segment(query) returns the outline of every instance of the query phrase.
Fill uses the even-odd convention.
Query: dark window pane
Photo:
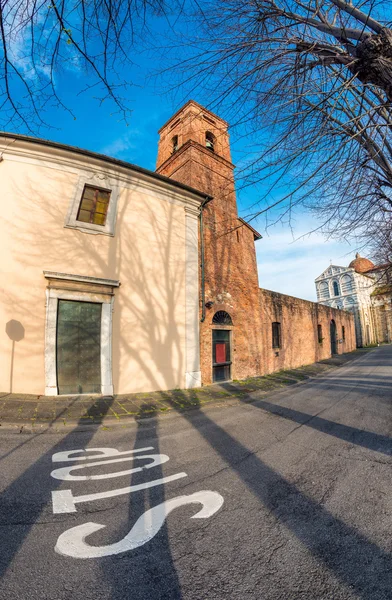
[[[322,333],[322,327],[320,324],[316,327],[318,327],[318,342],[321,343],[322,343],[323,338]]]
[[[77,220],[82,222],[86,222],[103,226],[105,226],[111,191],[107,190],[103,190],[89,186],[85,186],[78,211]]]
[[[95,192],[96,192],[95,188],[89,186],[85,186],[83,194],[83,198],[93,200],[95,199]]]
[[[230,379],[230,365],[226,365],[224,366],[214,366],[213,369],[213,381],[216,382],[221,382],[226,381]]]
[[[277,322],[273,322],[275,323],[272,323],[272,347],[275,348],[280,348],[281,346],[281,324]]]
[[[84,211],[86,210],[80,210],[79,212],[78,219],[79,221],[84,222],[90,222],[90,212]]]
[[[85,210],[90,212],[94,207],[94,201],[83,198],[81,203],[80,208],[81,210]]]
[[[229,341],[230,337],[230,331],[228,330],[213,330],[213,339],[216,341],[220,340],[221,341]]]

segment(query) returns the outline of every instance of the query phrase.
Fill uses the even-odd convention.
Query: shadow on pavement
[[[183,413],[183,417],[194,427],[246,485],[255,497],[275,516],[279,523],[289,529],[304,546],[336,576],[363,600],[378,600],[390,598],[390,592],[392,588],[392,556],[352,527],[333,515],[329,511],[302,492],[297,486],[289,482],[250,451],[211,418],[201,411],[191,413]]]
[[[180,584],[171,554],[168,530],[166,521],[158,535],[147,544],[140,547],[137,552],[127,552],[116,557],[103,558],[100,565],[105,581],[109,582],[112,588],[112,596],[113,600],[125,599],[146,600],[146,592],[148,588],[148,600],[178,600],[182,599]],[[121,540],[129,531],[138,518],[148,509],[165,501],[165,485],[160,485],[129,494],[129,506],[128,517],[121,528],[112,539]],[[133,448],[139,448],[153,446],[154,450],[149,451],[148,454],[160,454],[159,438],[157,430],[158,422],[158,417],[153,407],[147,403],[143,407],[143,412],[149,416],[148,422],[143,423],[143,419],[137,420],[137,433]],[[162,479],[163,475],[162,465],[156,465],[152,470],[132,474],[129,485],[136,485],[148,480]],[[129,588],[123,584],[126,580],[130,583]],[[139,466],[135,461],[135,466]]]
[[[12,535],[7,536],[7,544],[2,544],[2,549],[0,555],[0,578],[4,575],[11,564],[13,559],[34,525],[38,522],[41,514],[51,502],[50,492],[61,486],[62,481],[49,477],[52,469],[52,456],[55,452],[79,448],[78,433],[71,431],[55,444],[35,462],[31,465],[3,491],[0,500],[0,523],[3,527],[17,524],[19,526],[13,527]],[[113,399],[107,397],[101,399],[88,409],[79,421],[80,426],[92,418],[99,424],[110,409]],[[95,426],[83,433],[83,447],[93,438],[96,431]],[[47,473],[47,477],[43,481],[42,474]]]
[[[294,422],[298,423],[356,445],[388,455],[392,455],[392,441],[390,437],[334,422],[323,418],[298,411],[262,400],[257,400],[253,405],[271,414],[277,415]]]

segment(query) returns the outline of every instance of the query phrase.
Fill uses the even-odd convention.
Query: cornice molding
[[[136,185],[156,194],[170,202],[185,205],[189,204],[198,207],[203,201],[205,194],[197,190],[192,190],[189,186],[184,186],[175,180],[171,180],[158,173],[139,171],[131,165],[127,166],[113,162],[108,158],[81,153],[77,154],[73,153],[72,148],[68,149],[62,147],[41,145],[37,142],[15,138],[11,145],[8,138],[2,137],[0,132],[0,148],[4,160],[17,160],[21,162],[28,162],[48,168],[77,173],[81,170],[95,172],[104,172],[109,177],[115,178],[123,187],[134,189]]]
[[[228,129],[228,122],[223,119],[214,113],[197,102],[193,100],[189,100],[173,115],[162,125],[158,131],[159,134],[174,120],[178,119],[182,113],[184,113],[188,108],[192,107],[196,108],[200,114],[206,113],[212,118],[217,121],[221,123]]]
[[[119,287],[121,283],[117,280],[107,279],[80,275],[49,271],[44,270],[43,272],[46,279],[63,280],[75,282],[86,283],[98,285],[103,285],[113,287]]]
[[[200,143],[193,140],[187,140],[180,148],[158,167],[156,171],[159,173],[163,169],[187,150],[191,147],[193,147],[206,155],[215,159],[222,164],[231,169],[235,169],[235,165],[229,161],[217,154],[211,151],[206,148]]]

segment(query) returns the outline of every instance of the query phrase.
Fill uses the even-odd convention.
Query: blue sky
[[[172,94],[162,92],[160,81],[151,76],[160,68],[158,56],[146,51],[133,56],[134,65],[126,70],[125,77],[134,84],[127,92],[127,99],[133,110],[128,126],[115,115],[111,113],[112,107],[105,103],[101,105],[93,98],[93,92],[76,95],[77,91],[84,86],[86,74],[74,65],[57,75],[56,84],[60,95],[66,104],[71,107],[76,119],[55,107],[48,110],[45,117],[53,124],[53,128],[41,128],[38,136],[106,154],[134,163],[151,170],[155,168],[159,127],[190,97],[181,93]],[[330,263],[348,265],[357,250],[346,243],[334,241],[326,241],[321,233],[306,234],[317,227],[317,223],[308,213],[297,212],[290,226],[279,224],[265,231],[264,221],[253,221],[252,225],[262,233],[263,239],[256,244],[260,286],[266,288],[311,300],[315,300],[314,280]],[[242,164],[247,153],[247,142],[242,136],[242,132],[231,132],[233,164]],[[249,213],[246,208],[257,201],[259,190],[251,187],[238,193],[239,214],[243,216]],[[193,99],[208,106],[208,97],[202,91],[192,94]],[[164,33],[164,25],[157,20],[156,33]]]

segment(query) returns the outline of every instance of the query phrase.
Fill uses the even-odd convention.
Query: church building
[[[53,142],[10,133],[0,133],[0,188],[3,205],[0,227],[1,275],[0,316],[0,391],[53,396],[67,394],[122,394],[191,387],[267,374],[285,368],[294,368],[356,348],[353,313],[259,288],[255,243],[262,244],[260,233],[238,216],[227,122],[191,100],[159,130],[158,160],[155,172],[103,155]]]
[[[389,265],[380,265],[376,266],[368,259],[357,253],[355,259],[346,267],[334,265],[330,265],[315,281],[317,296],[319,303],[335,308],[347,310],[354,314],[356,337],[358,347],[392,341],[392,278]]]

